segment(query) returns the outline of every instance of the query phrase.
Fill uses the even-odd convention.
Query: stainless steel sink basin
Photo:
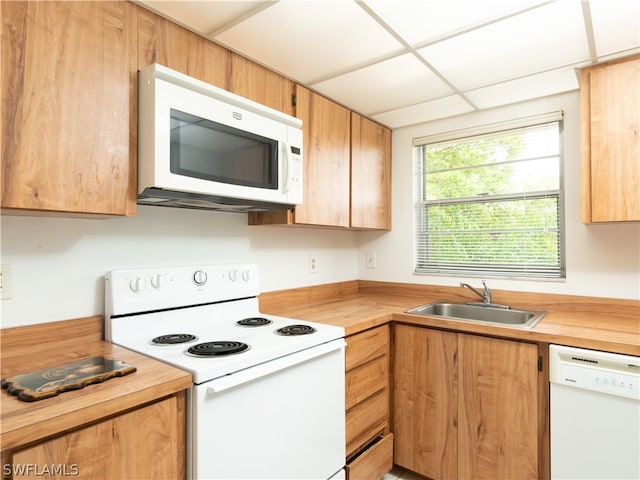
[[[406,313],[449,318],[493,324],[502,324],[516,326],[524,328],[532,328],[546,315],[546,311],[520,310],[508,308],[498,308],[489,306],[452,303],[439,303],[426,304],[407,311]]]

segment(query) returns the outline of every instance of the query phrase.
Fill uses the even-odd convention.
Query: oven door
[[[188,419],[188,476],[194,479],[266,479],[327,480],[343,468],[345,460],[345,409],[344,340],[340,339],[314,347],[193,387],[190,393]]]

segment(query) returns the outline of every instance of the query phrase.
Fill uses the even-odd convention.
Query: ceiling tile
[[[430,121],[470,112],[474,109],[459,95],[454,95],[444,98],[422,103],[372,116],[373,119],[391,128],[396,128]]]
[[[214,39],[252,58],[303,83],[308,83],[335,75],[383,58],[401,50],[402,45],[353,1],[292,1],[282,0],[267,9],[220,34]]]
[[[432,45],[419,50],[424,57],[459,89],[466,90],[501,82],[507,80],[576,63],[590,58],[580,4],[579,0],[565,0],[545,5],[522,15],[516,16]]]
[[[464,93],[479,109],[486,109],[570,91],[579,89],[579,85],[575,69],[570,67],[550,71],[470,91]]]
[[[312,85],[314,89],[366,115],[382,112],[450,95],[454,93],[448,86],[412,54],[406,54],[401,56],[369,66],[329,80]]]
[[[179,22],[204,36],[220,28],[264,3],[263,1],[169,1],[160,0],[162,1],[143,1],[141,3],[155,11],[160,13]]]
[[[412,46],[453,34],[524,9],[543,2],[539,0],[444,0],[363,0],[368,6],[397,33],[405,39]]]
[[[589,3],[590,7],[595,40],[596,52],[599,57],[622,51],[632,49],[640,45],[640,0],[591,0]]]
[[[597,62],[640,53],[640,0],[267,0],[232,0],[184,1],[136,0],[138,4],[151,9],[278,72],[392,128],[454,116],[477,109],[490,108],[577,89],[575,69],[591,62],[583,6],[590,8]]]

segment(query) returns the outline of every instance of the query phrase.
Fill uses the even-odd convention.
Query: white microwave
[[[138,125],[138,204],[188,208],[226,210],[239,212],[285,210],[303,202],[303,140],[301,120],[157,64],[152,64],[139,72]]]

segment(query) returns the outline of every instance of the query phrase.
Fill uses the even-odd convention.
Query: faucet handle
[[[491,303],[491,290],[487,285],[485,280],[482,280],[481,283],[483,284],[484,290],[483,294],[484,292],[483,298],[485,303]]]

